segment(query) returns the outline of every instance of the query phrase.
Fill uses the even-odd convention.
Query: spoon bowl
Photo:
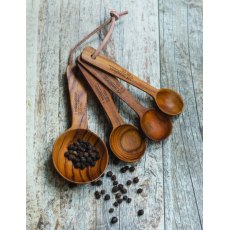
[[[145,151],[146,147],[146,145],[141,136],[139,131],[136,127],[129,124],[124,124],[117,127],[111,132],[109,140],[111,150],[113,151],[120,160],[127,162],[134,162],[140,159],[143,155]]]
[[[94,133],[87,129],[70,129],[65,132],[56,140],[54,144],[52,157],[54,166],[58,173],[66,180],[72,183],[81,184],[86,184],[98,179],[104,172],[107,166],[108,160],[108,154],[107,149],[103,141]],[[92,145],[98,150],[100,158],[96,163],[95,167],[88,167],[82,170],[77,168],[74,168],[72,162],[67,159],[64,155],[67,150],[68,145],[73,143],[78,140],[79,139],[89,142]]]
[[[157,104],[161,111],[169,115],[176,115],[180,114],[182,110],[184,105],[182,97],[176,92],[170,89],[164,88],[162,88],[158,90],[155,96],[155,100]]]
[[[144,132],[146,136],[152,140],[160,141],[160,140],[164,139],[170,135],[172,130],[172,124],[170,120],[163,114],[159,112],[155,113],[157,112],[153,109],[149,109],[144,112],[144,113],[140,118],[140,123],[141,127]]]

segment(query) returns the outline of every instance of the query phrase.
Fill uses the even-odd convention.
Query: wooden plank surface
[[[27,0],[27,229],[69,229],[92,230],[117,229],[155,229],[159,230],[164,229],[202,229],[202,1],[196,0],[187,1],[183,0],[123,1],[98,0],[92,1],[74,0],[70,1],[58,0]],[[55,138],[70,126],[70,111],[65,73],[66,64],[70,48],[81,38],[105,20],[113,8],[119,11],[129,10],[129,14],[121,18],[114,31],[113,37],[103,53],[144,80],[157,87],[170,87],[181,93],[185,101],[185,110],[179,117],[173,118],[174,129],[172,135],[166,140],[162,142],[149,142],[146,154],[140,162],[134,175],[138,175],[141,179],[140,186],[144,188],[143,194],[139,196],[129,205],[122,204],[114,213],[120,221],[112,227],[109,223],[111,216],[108,212],[112,202],[95,201],[93,194],[97,188],[88,185],[71,187],[57,175],[53,167],[51,159],[52,146]],[[88,110],[88,116],[89,128],[107,142],[111,128],[103,111],[93,95],[89,89]],[[138,120],[135,113],[114,95],[115,102],[121,115],[127,123],[138,125]],[[134,87],[123,83],[138,99],[144,106],[152,106],[152,100],[149,96]],[[107,169],[114,171],[121,182],[125,182],[129,178],[119,173],[121,165],[117,166],[111,164],[113,157],[110,153],[110,163]],[[96,48],[106,33],[106,29],[85,43]],[[102,187],[108,191],[111,182],[104,177]],[[136,211],[140,208],[144,208],[145,213],[141,218],[137,218]],[[130,195],[136,191],[134,187],[128,191]]]

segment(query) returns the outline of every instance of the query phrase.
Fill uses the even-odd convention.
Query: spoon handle
[[[86,129],[88,125],[87,122],[87,91],[82,81],[79,76],[79,73],[76,72],[76,66],[74,65],[68,65],[67,68],[66,73],[70,98],[71,109],[72,115],[72,124],[70,129],[75,129],[79,128]]]
[[[88,64],[84,62],[79,58],[79,64],[80,64],[86,69],[96,78],[119,97],[131,107],[139,116],[141,118],[147,109],[140,104],[136,99],[116,78],[111,75],[96,68],[95,68]]]
[[[155,98],[157,91],[158,90],[147,83],[143,81],[121,66],[102,55],[98,55],[94,60],[91,55],[95,52],[95,49],[91,47],[85,47],[81,55],[82,59],[87,62],[100,69],[126,82],[131,84],[147,93]]]
[[[82,74],[94,92],[100,102],[106,113],[108,117],[112,124],[113,128],[114,129],[119,126],[123,124],[125,124],[124,123],[118,112],[118,111],[108,90],[98,81],[85,69],[79,64],[78,65],[78,66]]]

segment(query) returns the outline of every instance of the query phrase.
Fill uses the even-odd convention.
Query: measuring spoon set
[[[165,139],[171,134],[172,126],[169,115],[177,115],[181,113],[183,108],[183,101],[180,95],[176,92],[170,89],[165,88],[157,89],[140,79],[125,69],[101,54],[94,58],[92,56],[96,49],[87,46],[76,60],[76,65],[68,65],[67,70],[67,77],[72,115],[72,126],[66,131],[55,141],[53,149],[53,162],[56,169],[60,175],[70,182],[80,184],[84,184],[96,180],[102,175],[106,168],[108,163],[108,151],[104,142],[95,134],[87,128],[87,92],[84,81],[88,84],[101,104],[106,114],[112,125],[112,130],[109,137],[109,144],[110,148],[117,158],[125,162],[136,162],[143,156],[146,149],[146,142],[141,131],[136,127],[130,124],[125,123],[119,114],[109,91],[110,90],[124,101],[130,107],[137,113],[140,121],[140,127],[143,132],[150,140],[159,141]],[[99,150],[100,160],[96,163],[95,167],[89,167],[83,170],[73,168],[72,163],[65,158],[64,154],[69,144],[80,138],[85,141],[89,142]],[[159,110],[154,108],[147,108],[140,104],[137,99],[117,80],[120,79],[142,90],[153,97]]]

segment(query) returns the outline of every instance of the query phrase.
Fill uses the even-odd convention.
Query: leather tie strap
[[[111,37],[113,31],[115,26],[115,22],[122,16],[128,14],[128,11],[126,11],[119,13],[116,11],[111,11],[110,14],[110,18],[106,20],[103,24],[99,26],[90,33],[87,35],[71,49],[68,62],[69,64],[73,64],[73,57],[75,52],[79,47],[80,45],[86,41],[86,40],[99,31],[108,24],[111,23],[111,25],[104,39],[92,56],[92,58],[94,58],[95,59],[98,54],[99,56],[99,54],[106,45]]]

